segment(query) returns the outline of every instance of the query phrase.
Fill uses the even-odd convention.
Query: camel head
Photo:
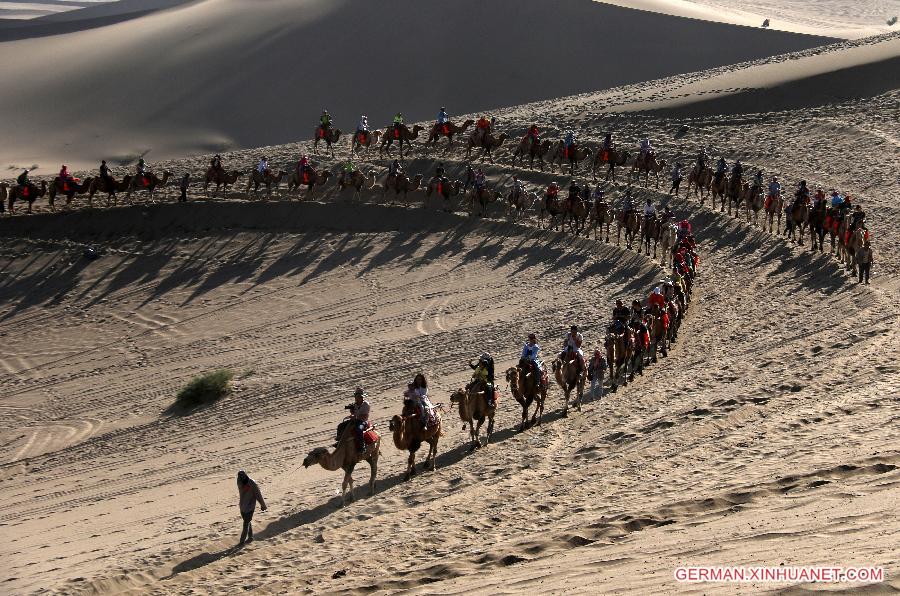
[[[452,393],[450,397],[451,404],[458,404],[464,401],[467,397],[466,391],[460,387]]]
[[[517,384],[519,375],[519,371],[517,367],[510,367],[506,372],[505,376],[508,384],[513,385]]]
[[[323,447],[319,447],[312,450],[303,461],[303,466],[307,468],[320,462],[322,457],[328,454],[328,450]]]
[[[399,415],[394,415],[389,422],[389,431],[394,432],[402,430],[402,417]]]

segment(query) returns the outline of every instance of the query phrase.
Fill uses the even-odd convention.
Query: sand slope
[[[267,145],[309,136],[323,106],[332,111],[343,130],[354,126],[361,111],[368,114],[373,125],[383,125],[399,109],[411,120],[433,118],[440,104],[457,114],[575,93],[731,63],[820,45],[829,39],[749,29],[624,9],[583,0],[564,0],[548,11],[540,0],[456,3],[450,12],[441,2],[396,0],[387,7],[363,1],[275,0],[261,3],[244,0],[206,0],[124,22],[48,39],[44,37],[3,43],[0,77],[18,82],[0,94],[0,109],[17,114],[0,125],[0,135],[9,140],[0,151],[0,164],[93,164],[102,157],[127,162],[146,152],[153,160],[232,147]],[[72,49],[67,61],[58,61],[57,44]],[[412,92],[415,102],[400,99]]]

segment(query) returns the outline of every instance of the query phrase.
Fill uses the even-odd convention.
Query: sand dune
[[[0,151],[0,164],[67,163],[88,167],[103,157],[127,162],[144,153],[154,160],[222,149],[275,144],[309,136],[323,106],[331,110],[343,130],[354,126],[359,114],[365,111],[374,125],[386,124],[393,113],[402,109],[411,121],[432,118],[441,104],[458,114],[619,85],[821,45],[830,39],[722,25],[602,5],[588,0],[565,0],[549,11],[539,0],[482,3],[466,0],[447,12],[443,3],[399,0],[388,6],[358,0],[335,2],[280,0],[261,3],[244,0],[205,0],[108,26],[47,38],[24,39],[4,43],[0,77],[18,82],[0,95],[0,109],[17,114],[0,125],[0,135],[9,140]],[[57,43],[73,50],[65,61],[58,60]],[[397,99],[414,92],[416,101]]]

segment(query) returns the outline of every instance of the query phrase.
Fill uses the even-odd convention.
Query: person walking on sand
[[[858,270],[858,283],[862,283],[869,284],[869,277],[873,260],[873,252],[869,241],[866,240],[863,246],[857,250],[856,255]]]
[[[180,185],[180,195],[179,202],[187,202],[187,192],[190,181],[190,173],[185,173],[181,180]]]
[[[237,483],[239,494],[239,506],[243,522],[243,527],[239,543],[241,545],[253,541],[253,534],[251,522],[255,511],[257,500],[263,512],[267,510],[267,506],[264,500],[257,483],[248,476],[245,471],[241,470],[237,476]]]

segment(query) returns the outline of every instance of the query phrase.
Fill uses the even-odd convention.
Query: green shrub
[[[212,403],[220,399],[230,393],[230,382],[234,376],[233,371],[226,369],[220,369],[192,379],[176,396],[176,403],[181,406],[190,407]]]

